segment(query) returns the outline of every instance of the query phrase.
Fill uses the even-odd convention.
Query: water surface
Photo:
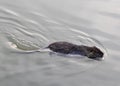
[[[54,0],[51,2],[57,4],[49,4],[49,1],[37,1],[35,2],[31,0],[26,6],[25,2],[28,3],[27,1],[18,1],[11,3],[8,1],[1,1],[0,12],[0,40],[1,38],[0,47],[0,80],[1,86],[34,86],[74,86],[72,85],[78,86],[81,84],[87,86],[93,85],[102,86],[110,85],[111,86],[115,85],[115,86],[119,84],[119,76],[117,76],[119,72],[119,49],[120,51],[119,44],[119,33],[118,35],[119,27],[119,11],[117,6],[117,1],[107,0],[108,1],[101,0],[103,1],[98,1],[92,0],[91,2],[86,0],[85,1],[81,0],[77,3],[78,1],[72,3],[72,1],[59,1],[59,4]],[[55,54],[50,54],[50,52],[43,49],[51,43],[55,42],[57,41],[65,41],[80,45],[95,46],[99,47],[105,54],[105,61],[98,61],[90,59],[86,57],[76,56],[70,56]],[[66,3],[62,9],[60,5],[63,5],[63,2]],[[112,4],[114,6],[108,6]],[[112,10],[116,9],[115,11]]]

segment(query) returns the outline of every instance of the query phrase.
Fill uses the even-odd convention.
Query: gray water
[[[107,86],[105,85],[114,86],[119,86],[119,78],[120,80],[119,74],[120,70],[119,65],[119,55],[120,57],[119,50],[120,50],[119,43],[119,19],[120,13],[119,8],[120,8],[118,0],[106,0],[108,1],[100,0],[102,1],[94,0],[89,1],[87,0],[77,0],[73,1],[65,0],[57,0],[59,1],[54,0],[50,1],[46,0],[35,1],[19,0],[14,0],[10,1],[4,0],[5,1],[0,0],[0,41],[1,39],[0,46],[0,86],[95,86],[93,85],[100,86]],[[105,54],[103,61],[98,61],[90,59],[86,57],[79,56],[73,55],[69,55],[51,54],[51,51],[44,49],[46,47],[51,43],[55,42],[58,41],[65,41],[80,45],[95,46],[99,47]]]

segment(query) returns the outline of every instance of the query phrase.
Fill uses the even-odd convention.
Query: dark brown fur
[[[66,54],[77,54],[81,55],[86,56],[89,58],[94,59],[98,59],[102,58],[104,54],[101,50],[94,46],[92,47],[90,47],[82,45],[78,45],[67,42],[55,42],[51,44],[48,46],[49,49],[55,52]]]

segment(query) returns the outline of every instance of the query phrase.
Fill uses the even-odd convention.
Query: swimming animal
[[[104,54],[100,49],[95,46],[91,47],[82,45],[78,45],[67,42],[63,42],[62,41],[58,42],[55,42],[51,44],[46,48],[48,48],[53,51],[58,53],[67,54],[76,54],[84,56],[86,56],[91,59],[100,60],[103,58]]]

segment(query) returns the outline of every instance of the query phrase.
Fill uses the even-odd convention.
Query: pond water
[[[120,1],[116,0],[106,0],[108,1],[100,0],[102,1],[94,0],[89,1],[87,0],[74,0],[76,1],[68,0],[50,0],[52,1],[46,0],[35,0],[37,1],[31,0],[32,1],[24,0],[12,0],[11,2],[7,0],[1,1],[0,6],[0,40],[1,38],[0,47],[0,86],[74,86],[72,85],[78,86],[82,85],[83,86],[94,86],[92,85],[100,86],[104,86],[108,85],[113,86],[119,86],[119,81],[120,77],[117,75],[120,71],[119,65],[119,55],[120,57],[119,50],[120,50],[119,43],[119,24],[120,12],[119,7],[120,9],[119,3]],[[86,57],[73,55],[69,56],[70,55],[51,54],[51,50],[45,49],[50,43],[56,42],[57,41],[65,41],[80,45],[95,46],[99,47],[105,54],[104,57],[105,59],[102,61],[98,61],[90,59]]]

